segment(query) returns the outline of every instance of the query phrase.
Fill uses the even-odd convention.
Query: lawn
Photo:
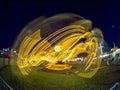
[[[33,68],[30,74],[30,75],[25,76],[21,75],[20,71],[19,70],[16,66],[7,66],[3,68],[0,70],[0,74],[6,82],[16,90],[107,90],[117,81],[119,81],[120,83],[120,65],[110,66],[104,66],[102,65],[98,72],[92,78],[88,79],[72,75],[62,74],[58,73],[50,72],[39,70],[39,67],[37,70],[33,70],[37,68]]]

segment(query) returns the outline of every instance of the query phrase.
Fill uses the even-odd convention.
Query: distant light
[[[116,26],[112,25],[112,29],[113,28]]]

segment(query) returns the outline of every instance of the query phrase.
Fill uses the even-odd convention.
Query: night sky
[[[4,48],[11,47],[13,43],[17,36],[26,24],[33,20],[34,19],[40,16],[48,16],[46,17],[52,16],[56,14],[63,13],[74,13],[80,15],[85,18],[88,19],[92,20],[93,24],[93,27],[99,27],[102,31],[105,39],[107,43],[111,46],[113,45],[113,42],[117,44],[116,45],[120,47],[120,8],[119,10],[120,3],[115,1],[116,0],[110,0],[107,2],[103,2],[96,0],[96,2],[94,1],[91,2],[91,0],[85,1],[77,0],[79,1],[74,0],[70,1],[71,0],[61,1],[55,1],[47,0],[49,1],[42,0],[44,1],[38,0],[40,1],[31,0],[24,2],[17,2],[17,0],[13,2],[9,0],[8,2],[3,1],[0,1],[0,49]]]

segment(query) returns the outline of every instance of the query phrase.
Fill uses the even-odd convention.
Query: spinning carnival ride
[[[43,17],[38,18],[27,25],[22,31],[16,40],[16,41],[13,46],[17,51],[18,55],[14,57],[15,60],[20,70],[23,75],[29,75],[31,72],[32,67],[37,67],[43,69],[43,68],[51,71],[51,70],[55,72],[62,71],[68,72],[68,71],[75,75],[87,78],[91,78],[98,70],[100,66],[101,62],[101,58],[99,58],[101,53],[99,48],[99,44],[104,41],[103,39],[102,32],[98,29],[92,29],[91,22],[90,20],[85,19],[82,17],[78,15],[65,13],[66,14],[60,14],[46,19]]]

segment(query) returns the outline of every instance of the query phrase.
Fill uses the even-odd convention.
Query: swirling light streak
[[[40,66],[42,63],[47,62],[49,63],[43,67],[47,68],[45,69],[54,70],[67,70],[72,69],[72,65],[68,64],[70,63],[66,64],[65,62],[70,60],[76,58],[78,54],[83,53],[87,53],[87,57],[85,58],[89,58],[86,60],[85,67],[85,71],[87,71],[91,66],[94,61],[93,62],[93,58],[97,55],[98,47],[98,43],[97,38],[93,36],[91,32],[87,31],[84,27],[77,25],[70,25],[58,30],[46,38],[42,40],[42,39],[40,36],[40,30],[36,30],[32,35],[28,36],[26,36],[20,46],[19,51],[17,62],[20,69],[23,74],[29,74],[30,70],[30,67],[36,66]],[[86,77],[90,77],[94,75],[88,75],[86,76],[86,72],[84,75],[79,71],[77,71],[77,75],[85,77]],[[87,40],[83,41],[79,41],[84,38]],[[57,62],[64,62],[61,64],[57,64]],[[98,69],[98,68],[94,70],[95,73]],[[100,64],[100,63],[101,62],[97,63]],[[36,44],[37,42],[37,46]],[[94,74],[93,72],[92,74]],[[76,71],[75,72],[76,74]]]

